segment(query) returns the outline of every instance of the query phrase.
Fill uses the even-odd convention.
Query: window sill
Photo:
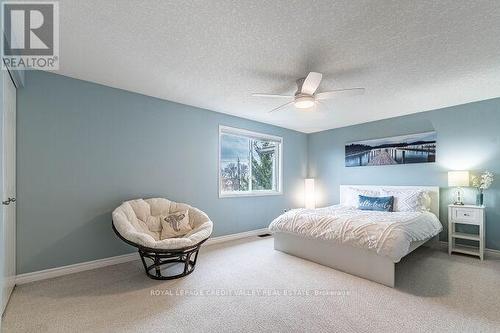
[[[264,191],[260,192],[256,192],[238,193],[233,192],[219,193],[219,198],[226,198],[245,197],[249,197],[270,196],[274,196],[283,195],[283,192],[269,191]]]

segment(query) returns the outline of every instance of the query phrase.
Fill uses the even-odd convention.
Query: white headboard
[[[439,187],[435,186],[396,186],[374,185],[340,185],[340,204],[345,203],[346,192],[349,188],[353,188],[363,190],[370,190],[393,189],[397,189],[401,190],[403,189],[422,190],[427,191],[431,199],[430,210],[433,213],[439,218]]]

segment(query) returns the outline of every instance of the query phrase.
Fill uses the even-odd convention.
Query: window
[[[223,126],[219,126],[219,197],[281,194],[281,164],[282,138],[274,136]]]

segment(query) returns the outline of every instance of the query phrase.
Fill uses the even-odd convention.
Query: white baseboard
[[[233,234],[215,237],[211,238],[206,241],[205,245],[212,245],[220,243],[229,241],[243,238],[256,236],[262,234],[270,233],[268,228],[261,228],[263,229],[252,230],[250,231]]]
[[[103,267],[127,262],[139,259],[138,252],[117,256],[80,263],[59,267],[33,272],[21,274],[16,276],[16,284],[19,285],[33,282],[70,274]],[[214,237],[207,240],[204,246],[208,246],[220,243],[243,238],[250,237],[269,232],[267,228],[255,230],[222,236]]]
[[[489,257],[493,259],[500,259],[500,250],[485,248],[484,252],[485,256],[485,257]],[[441,249],[448,251],[448,242],[444,241],[440,241]],[[472,249],[472,246],[464,245],[460,245],[466,247],[471,247]]]
[[[80,263],[33,272],[21,274],[16,276],[16,285],[19,285],[42,280],[84,271],[103,267],[127,262],[139,259],[138,252],[117,256]]]

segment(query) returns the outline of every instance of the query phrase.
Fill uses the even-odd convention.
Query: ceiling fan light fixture
[[[344,96],[363,95],[365,90],[364,88],[350,88],[333,90],[329,91],[317,92],[322,79],[322,74],[317,72],[311,72],[304,78],[298,79],[296,82],[297,86],[297,90],[294,95],[283,95],[260,93],[255,93],[251,96],[274,98],[286,98],[290,101],[269,111],[269,113],[285,109],[293,104],[295,108],[312,112],[316,110],[318,106],[316,102],[320,103],[322,100],[326,100]]]
[[[315,100],[313,97],[309,96],[304,96],[300,97],[297,97],[294,102],[294,106],[297,108],[303,109],[312,107],[314,105],[315,101]]]

